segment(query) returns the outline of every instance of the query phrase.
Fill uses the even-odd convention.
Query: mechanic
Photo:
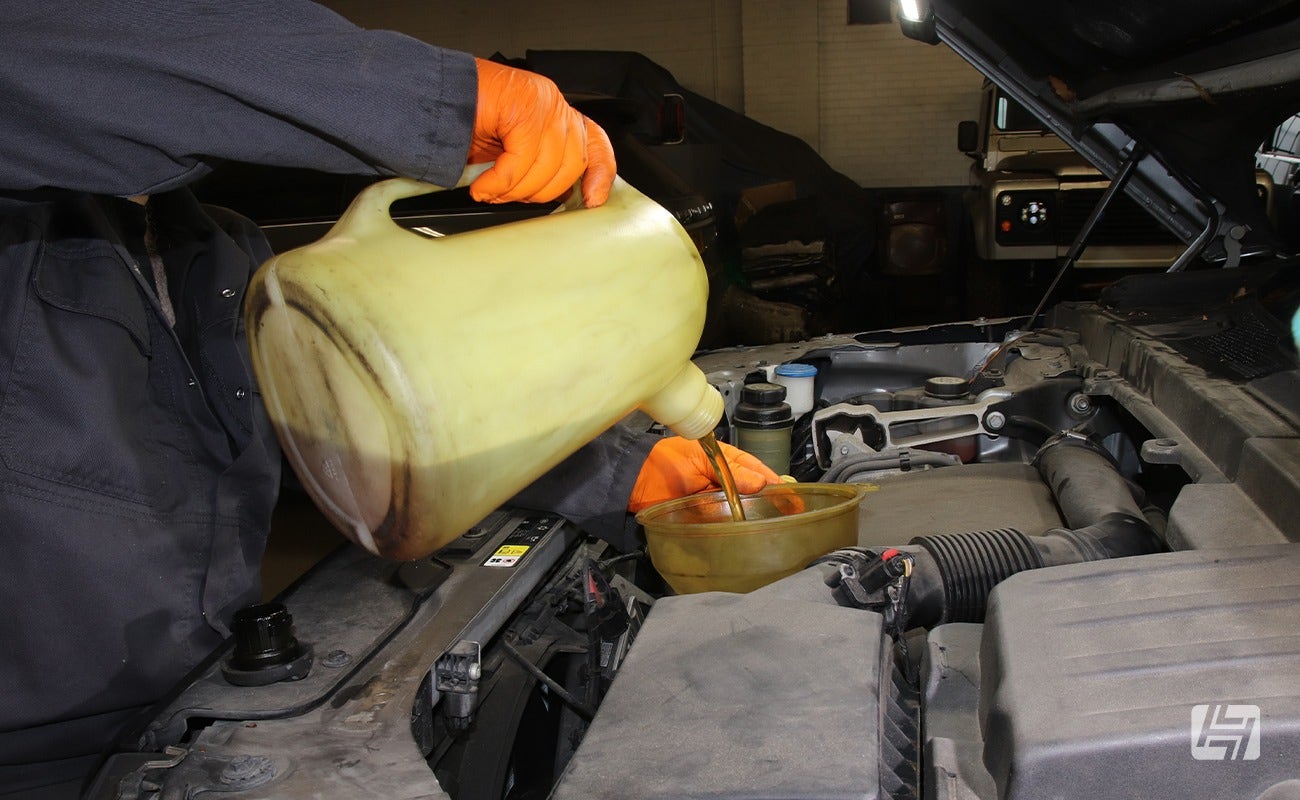
[[[255,225],[226,210],[201,207],[186,186],[224,159],[352,174],[402,175],[449,187],[468,161],[497,161],[470,189],[476,199],[491,202],[553,200],[580,179],[586,205],[604,203],[616,168],[604,131],[566,104],[555,85],[543,78],[389,32],[362,30],[308,0],[189,2],[126,0],[98,3],[23,0],[9,3],[0,35],[0,84],[7,112],[0,116],[0,470],[0,643],[0,791],[48,797],[71,796],[124,725],[221,643],[234,610],[258,598],[259,565],[279,484],[281,458],[249,367],[240,309],[246,281],[271,252]],[[712,474],[694,442],[656,438],[622,425],[589,445],[521,495],[520,501],[559,512],[623,547],[631,546],[629,509],[710,487]],[[742,491],[754,491],[777,477],[746,453],[727,450]]]

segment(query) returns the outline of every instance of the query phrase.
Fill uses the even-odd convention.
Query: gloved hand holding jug
[[[616,172],[615,157],[607,135],[598,125],[568,105],[557,86],[544,76],[475,58],[478,74],[478,104],[468,159],[469,164],[495,161],[495,165],[471,183],[471,196],[479,202],[500,203],[513,201],[546,202],[562,196],[581,178],[584,203],[590,209],[606,202]]]

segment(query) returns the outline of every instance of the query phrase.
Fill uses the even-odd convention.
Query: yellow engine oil
[[[405,178],[369,186],[321,241],[271,258],[255,275],[244,307],[253,362],[265,403],[289,459],[313,500],[344,534],[376,554],[395,559],[420,558],[452,540],[554,465],[637,407],[679,434],[695,439],[713,430],[722,415],[722,399],[690,360],[703,328],[708,289],[704,266],[690,238],[666,210],[618,179],[605,206],[589,210],[572,201],[556,214],[438,238],[426,238],[397,226],[388,210],[393,201],[440,189]]]

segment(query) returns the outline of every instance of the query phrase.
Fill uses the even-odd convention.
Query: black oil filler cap
[[[311,647],[300,644],[294,635],[291,616],[284,604],[272,602],[247,606],[236,612],[232,621],[233,652],[221,664],[222,674],[230,684],[241,686],[260,686],[287,680],[297,680],[307,676],[313,659]]]

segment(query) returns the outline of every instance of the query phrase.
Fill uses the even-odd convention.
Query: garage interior
[[[429,42],[525,66],[528,53],[559,51],[632,53],[669,72],[677,84],[775,136],[765,146],[778,157],[757,159],[768,171],[747,178],[748,187],[718,186],[719,141],[715,131],[707,142],[693,126],[692,109],[652,109],[660,117],[680,113],[680,141],[649,145],[650,159],[659,161],[710,202],[722,247],[700,247],[711,270],[711,306],[701,348],[802,341],[818,335],[1030,314],[1056,272],[1056,259],[991,262],[977,258],[966,199],[971,192],[972,158],[958,149],[958,125],[979,118],[984,77],[945,45],[925,46],[900,32],[897,4],[888,0],[671,0],[653,5],[560,0],[523,4],[502,0],[447,0],[433,8],[400,0],[327,0],[322,3],[363,28],[396,30]],[[773,228],[812,241],[825,238],[820,210],[829,207],[857,215],[858,250],[847,262],[848,279],[824,289],[821,299],[778,291],[761,298],[737,289],[748,284],[733,264],[743,244],[727,239],[761,208],[765,214],[753,228]],[[273,597],[319,557],[342,542],[303,494],[291,492],[282,497],[263,569],[264,595]],[[263,184],[238,176],[214,188],[226,176],[220,171],[198,187],[218,203],[229,203],[261,223],[283,211],[258,206],[267,202]],[[795,180],[794,167],[776,151],[806,144],[824,171],[861,189],[861,196],[814,196],[826,181]],[[1133,269],[1074,270],[1055,294],[1081,300]],[[341,211],[361,184],[330,184],[311,197],[336,196],[337,205],[315,210]],[[799,302],[813,306],[833,293],[835,306],[824,314],[809,313]],[[286,189],[290,209],[307,200],[300,186]],[[581,110],[600,120],[599,110],[576,100]],[[578,63],[602,69],[599,57]],[[632,164],[619,162],[625,178]]]
[[[976,263],[965,197],[970,191],[972,158],[958,150],[958,124],[979,118],[983,77],[946,46],[924,46],[902,35],[890,0],[798,2],[739,0],[615,6],[582,0],[530,4],[449,2],[431,9],[411,3],[334,0],[325,4],[364,28],[397,30],[432,43],[524,66],[554,78],[579,108],[611,129],[618,124],[590,95],[620,89],[620,80],[602,75],[628,53],[653,80],[633,88],[634,74],[623,81],[624,103],[637,103],[641,117],[627,137],[661,182],[667,170],[678,182],[668,193],[693,192],[693,203],[707,203],[717,247],[709,254],[713,299],[702,347],[794,341],[829,333],[1029,313],[1054,273],[1055,260]],[[209,200],[235,207],[262,223],[334,190],[303,191],[259,215],[259,196],[230,198],[210,188],[221,176],[206,181]],[[637,178],[648,168],[634,163],[615,136],[622,174],[644,192],[664,201]],[[1119,277],[1112,271],[1091,276],[1091,288],[1072,277],[1073,297]],[[755,246],[757,278],[759,288],[740,250]],[[227,182],[231,191],[246,192],[250,182],[243,177]],[[338,189],[338,212],[356,189]],[[652,131],[647,114],[672,131]],[[800,271],[799,258],[812,265],[816,276]],[[747,232],[739,229],[759,210]],[[684,105],[675,88],[689,95]]]
[[[668,227],[689,258],[583,257],[577,245],[537,270],[551,241],[457,259],[403,258],[337,222],[352,202],[413,248],[488,226],[572,219],[581,200],[486,205],[414,182],[388,195],[377,178],[226,162],[192,186],[200,200],[252,218],[274,251],[245,308],[251,359],[279,354],[256,388],[281,440],[285,467],[261,567],[262,597],[229,638],[121,739],[87,796],[153,799],[216,792],[250,797],[607,798],[857,797],[1004,800],[1041,797],[1242,797],[1300,800],[1293,745],[1300,740],[1300,638],[1294,624],[1300,562],[1300,277],[1300,217],[1290,196],[1300,165],[1300,113],[1274,169],[1236,170],[1239,205],[1223,209],[1118,115],[1074,118],[1054,71],[1014,98],[1023,51],[957,33],[1028,26],[1007,0],[921,0],[948,45],[909,38],[898,0],[667,0],[654,4],[580,0],[314,0],[352,22],[540,73],[610,135],[622,178]],[[480,520],[417,557],[376,550],[373,531],[404,528],[410,498],[477,510],[475,490],[549,447],[603,403],[613,409],[598,433],[759,447],[777,441],[769,483],[755,493],[689,489],[641,509],[618,500],[623,540],[527,495],[551,475],[581,485],[587,475],[558,456]],[[652,407],[694,369],[708,397],[672,423]],[[1092,51],[1074,15],[1127,14],[1124,0],[1101,0],[1092,9],[1062,1],[1043,12]],[[563,270],[608,261],[649,279],[608,303],[609,273]],[[791,540],[811,540],[838,525],[846,534],[753,578]],[[1118,145],[1093,167],[1067,147],[1105,127]],[[1245,757],[1198,757],[1240,715]],[[322,243],[333,278],[293,276],[293,257]],[[422,279],[447,263],[466,267],[466,297]],[[659,377],[653,351],[689,328],[680,359]],[[1264,213],[1282,233],[1272,251],[1243,235]],[[650,293],[688,260],[690,297]],[[489,310],[496,328],[419,327]],[[1225,13],[1205,1],[1195,31],[1212,40]],[[368,313],[314,318],[308,296]],[[423,339],[406,351],[387,333],[394,320]],[[577,333],[566,326],[589,308],[615,309]],[[703,330],[665,320],[694,302]],[[1265,59],[1257,54],[1218,68],[1230,78]],[[1300,32],[1300,0],[1274,11]],[[818,491],[841,497],[834,516],[815,504]],[[1226,89],[1226,107],[1249,105],[1250,91]],[[630,215],[593,230],[617,240]],[[654,387],[625,404],[618,392],[640,382]],[[1286,89],[1300,98],[1300,47]],[[263,643],[267,664],[236,663]],[[640,316],[675,330],[634,330]],[[473,434],[440,438],[444,424]]]
[[[862,188],[859,251],[834,254],[836,310],[794,322],[787,304],[817,306],[806,292],[769,292],[758,301],[734,292],[728,300],[736,324],[710,324],[703,346],[791,341],[827,333],[1030,313],[1055,274],[1055,260],[1004,260],[994,265],[976,258],[966,195],[971,191],[973,158],[958,150],[958,125],[980,118],[982,75],[946,46],[922,46],[899,31],[897,4],[886,0],[711,0],[705,3],[674,0],[649,6],[570,0],[519,5],[505,0],[440,2],[435,9],[396,0],[329,0],[325,4],[362,27],[397,30],[429,42],[527,66],[527,54],[554,51],[632,52],[667,71],[685,91],[807,145],[829,170]],[[738,180],[718,179],[718,134],[702,135],[693,109],[660,108],[659,117],[679,115],[681,140],[650,148],[652,158],[667,166],[712,204],[725,262],[737,259],[729,235],[755,203],[783,203],[761,220],[766,227],[785,216],[805,243],[821,232],[801,222],[798,216],[854,206],[843,197],[825,194],[805,174],[791,174],[791,164],[751,155],[760,170]],[[1092,296],[1120,275],[1113,268],[1072,272],[1064,287],[1072,298]],[[722,265],[726,275],[711,286],[716,294],[747,280],[730,264]],[[774,299],[776,307],[750,307]]]

